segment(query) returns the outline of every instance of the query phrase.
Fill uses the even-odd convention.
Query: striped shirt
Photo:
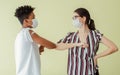
[[[87,44],[90,46],[86,48],[83,48],[77,46],[72,48],[69,48],[68,53],[68,69],[67,71],[68,75],[94,75],[96,67],[95,69],[94,64],[94,59],[93,59],[96,54],[96,53],[98,49],[99,45],[102,35],[98,30],[91,30],[88,35],[86,39],[87,39]],[[70,32],[72,33],[68,33],[68,35],[64,38],[57,42],[60,43],[80,43],[79,37],[78,36],[78,32]]]

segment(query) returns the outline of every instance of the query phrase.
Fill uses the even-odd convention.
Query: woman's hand
[[[96,55],[94,58],[94,67],[96,67],[97,63],[97,59],[98,59]]]
[[[82,46],[80,47],[87,48],[88,46],[88,44],[83,42],[80,43],[79,42],[77,46]]]
[[[89,47],[87,43],[83,43],[82,46],[84,48],[85,48]]]

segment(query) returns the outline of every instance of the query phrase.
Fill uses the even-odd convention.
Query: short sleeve
[[[25,35],[27,40],[31,42],[33,42],[33,40],[31,36],[29,30],[30,32],[30,28],[27,28],[25,31]]]
[[[70,43],[72,41],[70,41],[73,33],[69,32],[64,38],[60,39],[57,43]]]
[[[98,41],[100,42],[103,35],[102,32],[101,34],[99,30],[95,30],[97,37]]]

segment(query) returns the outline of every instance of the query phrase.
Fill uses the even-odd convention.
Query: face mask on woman
[[[38,22],[37,19],[32,19],[32,27],[35,28],[38,26]]]
[[[73,22],[74,27],[79,28],[83,27],[82,26],[82,23],[78,20],[80,19],[74,19]]]

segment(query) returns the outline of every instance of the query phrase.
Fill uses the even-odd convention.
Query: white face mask
[[[78,20],[80,19],[74,19],[73,22],[74,27],[79,28],[83,27],[82,26],[82,23]]]
[[[38,26],[38,22],[37,19],[32,19],[32,27],[35,28]]]

